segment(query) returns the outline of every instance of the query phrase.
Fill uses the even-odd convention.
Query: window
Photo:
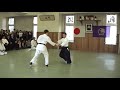
[[[110,26],[110,33],[109,37],[106,37],[105,40],[105,44],[110,45],[116,45],[117,43],[117,15],[106,15],[106,25],[109,26]]]
[[[34,25],[33,30],[34,30],[33,35],[37,40],[37,25]]]
[[[11,32],[14,30],[14,26],[9,26],[10,33]]]
[[[10,32],[12,32],[14,29],[14,18],[9,18],[9,22],[8,23]]]
[[[70,42],[74,42],[74,16],[69,16],[71,15],[67,16],[66,15],[65,26],[65,32],[67,33],[67,37],[69,41]]]
[[[33,24],[37,24],[37,17],[34,17],[33,22]]]
[[[37,38],[37,17],[33,17],[33,38],[34,36],[36,40]]]
[[[112,45],[116,45],[117,40],[116,36],[117,38],[117,26],[110,26],[110,33],[109,37],[106,37],[105,39],[105,43],[108,44]]]
[[[74,33],[73,35],[74,31],[74,26],[66,26],[65,29],[66,34],[67,32],[67,37],[69,40],[69,42],[74,42]]]
[[[14,25],[14,18],[9,18],[9,25]]]

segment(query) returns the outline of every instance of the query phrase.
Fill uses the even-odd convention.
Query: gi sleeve
[[[59,44],[63,43],[62,42],[62,39],[61,39],[56,42]]]
[[[40,41],[41,36],[39,36],[37,40],[37,43],[41,42]]]
[[[52,42],[50,38],[48,36],[47,42],[53,46],[55,46],[56,43]]]

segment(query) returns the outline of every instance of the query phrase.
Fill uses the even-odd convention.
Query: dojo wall
[[[117,53],[118,51],[118,45],[120,48],[119,39],[119,34],[117,38],[117,45],[105,45],[105,40],[104,38],[100,38],[92,37],[92,33],[85,33],[85,37],[75,36],[74,41],[74,43],[70,43],[70,46],[71,50],[87,51],[94,52],[100,52]],[[64,32],[64,26],[65,26],[64,22],[65,18],[64,17],[65,15],[58,12],[45,12],[41,15],[53,15],[55,16],[55,20],[53,21],[40,21],[40,20],[39,16],[42,14],[37,14],[38,20],[38,30],[37,34],[38,36],[43,33],[44,28],[45,29],[48,29],[50,31],[49,36],[51,37],[52,41],[57,42],[57,40],[61,37],[61,33]],[[25,16],[20,17],[15,17],[15,27],[16,29],[27,30],[29,31],[33,30],[33,16]],[[82,25],[81,22],[77,21],[78,17],[82,15],[87,15],[87,14],[82,14],[78,13],[80,14],[75,14],[75,26],[84,26],[86,24],[93,23],[91,24],[96,25],[96,22],[92,21],[87,22],[85,21]],[[106,15],[107,14],[103,13],[94,14],[96,13],[92,14],[93,15],[98,16],[96,17],[100,20],[102,20],[98,22],[98,25],[105,25],[106,23]],[[120,25],[119,27],[120,21],[120,14],[118,14],[118,35],[120,32]],[[0,26],[2,29],[2,22],[3,16],[0,15]],[[52,46],[48,44],[47,44],[48,48],[57,48]],[[8,20],[5,21],[8,22]],[[91,14],[88,14],[88,16],[89,15]],[[8,27],[7,28],[8,30]]]
[[[80,37],[78,36],[74,38],[74,43],[70,43],[70,46],[71,50],[87,51],[94,52],[101,52],[116,53],[118,52],[118,40],[120,39],[117,39],[117,45],[105,45],[105,39],[103,38],[97,38],[92,36],[92,33],[85,33],[85,37]],[[39,20],[40,24],[39,22],[39,27],[43,25],[46,25],[47,28],[45,29],[49,28],[47,29],[51,31],[49,35],[54,42],[56,42],[58,37],[59,35],[60,37],[60,33],[58,32],[61,32],[61,34],[64,30],[64,25],[65,27],[64,21],[65,17],[64,19],[64,15],[60,15],[60,14],[58,15],[57,13],[55,14],[57,19],[55,20],[57,21],[49,22],[50,21],[46,22],[40,22]],[[102,20],[98,22],[98,24],[99,25],[106,25],[106,14],[104,13],[100,13],[102,14],[91,14],[93,15],[97,16],[97,19]],[[75,17],[75,26],[82,26],[86,24],[90,24],[90,23],[94,25],[97,25],[97,23],[94,21],[84,22],[82,25],[78,20],[77,22],[77,18],[81,15],[87,15],[87,14],[76,14]],[[47,45],[49,49],[50,48],[55,48],[51,46],[52,45]],[[40,35],[42,32],[39,31],[37,34]],[[61,24],[59,20],[61,20],[62,23]],[[120,29],[118,27],[118,33]],[[61,27],[62,28],[57,29],[59,28],[57,27]],[[42,27],[41,31],[43,29]],[[88,16],[89,15],[90,15],[89,13]],[[48,28],[47,26],[48,24]],[[57,31],[58,29],[59,31]],[[119,21],[119,18],[118,19]]]

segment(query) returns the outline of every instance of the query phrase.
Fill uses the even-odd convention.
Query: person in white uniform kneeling
[[[37,40],[36,42],[35,37],[33,37],[33,39],[31,41],[31,50],[36,49],[37,44]]]
[[[2,37],[0,35],[0,55],[4,55],[8,53],[6,52],[4,51],[6,50],[3,42],[2,41]]]

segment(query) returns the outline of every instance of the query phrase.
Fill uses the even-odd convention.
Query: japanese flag
[[[74,37],[85,37],[85,26],[76,26],[74,27]],[[79,30],[77,29],[81,30],[79,32],[79,34],[77,34],[75,33],[79,31],[75,31],[75,30]]]

